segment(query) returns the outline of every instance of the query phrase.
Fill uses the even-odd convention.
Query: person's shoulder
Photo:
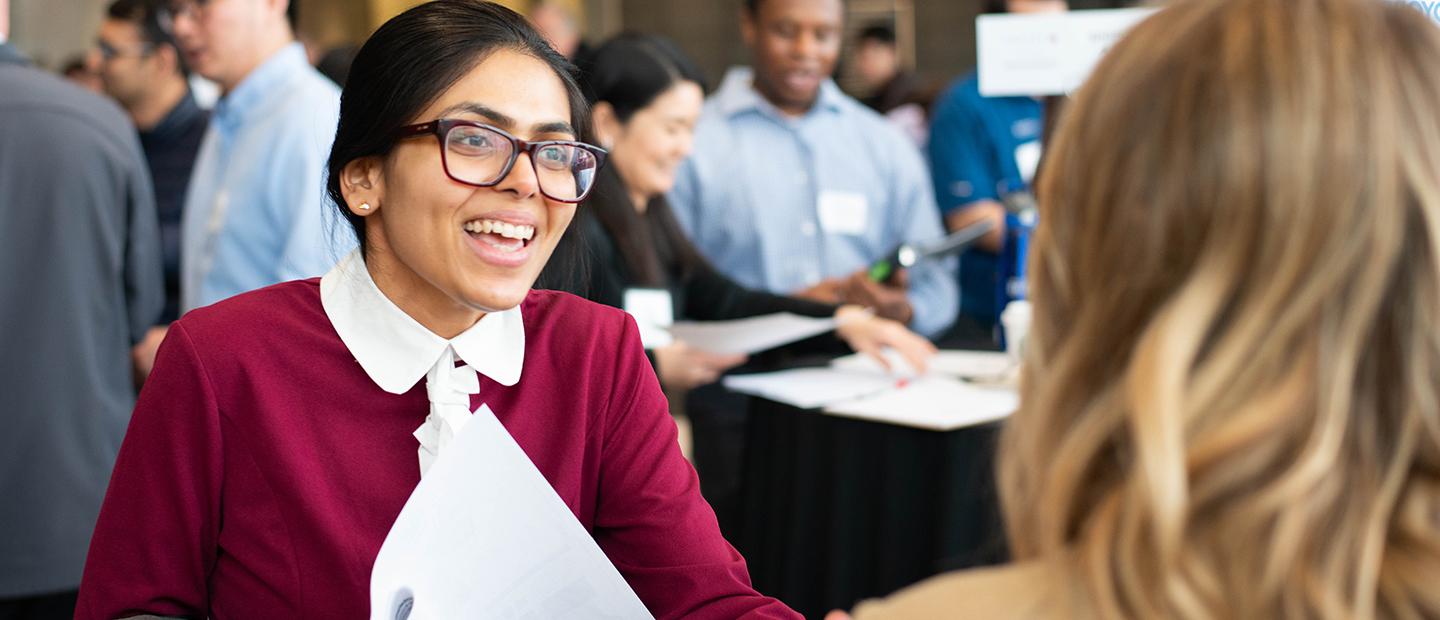
[[[914,150],[913,143],[883,115],[865,105],[857,99],[840,91],[836,86],[826,96],[829,104],[837,110],[848,127],[853,128],[866,138],[879,142],[890,148],[903,148]],[[890,153],[882,155],[888,158]]]
[[[84,127],[82,133],[112,141],[123,141],[134,138],[134,132],[129,119],[115,102],[103,96],[86,90],[59,77],[31,67],[0,65],[0,104],[7,122],[12,122],[18,127],[33,127],[37,130],[51,133],[68,131],[75,127]]]
[[[972,71],[957,78],[944,88],[935,103],[934,109],[937,116],[950,113],[957,109],[978,107],[983,99],[979,91],[979,84],[978,73]]]
[[[533,321],[535,325],[563,329],[572,336],[577,335],[582,339],[617,339],[628,322],[628,314],[623,310],[588,300],[568,292],[556,290],[532,289],[522,303],[522,314],[528,326]]]
[[[294,74],[281,84],[277,84],[278,93],[267,107],[266,122],[283,127],[280,136],[308,140],[322,138],[328,142],[324,146],[329,147],[328,140],[332,139],[338,120],[341,92],[334,83],[311,67],[307,65],[296,68]]]
[[[271,341],[291,327],[312,322],[318,317],[324,317],[319,291],[319,277],[285,282],[246,292],[188,312],[176,322],[195,340],[230,340],[260,338],[260,342]]]
[[[953,572],[931,578],[904,589],[884,599],[863,602],[854,610],[854,620],[877,620],[930,617],[975,618],[1082,618],[1087,616],[1072,594],[1077,585],[1066,567],[1054,562],[1033,561],[1024,563]]]
[[[698,119],[695,126],[692,153],[697,154],[720,153],[728,150],[736,126],[732,121],[731,115],[727,113],[723,104],[712,95],[706,102]]]

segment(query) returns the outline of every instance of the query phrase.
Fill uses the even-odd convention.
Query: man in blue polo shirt
[[[961,317],[956,329],[966,329],[968,336],[990,337],[1002,309],[1011,297],[1008,287],[1010,278],[1018,273],[1024,258],[1013,238],[1003,201],[1009,194],[1028,191],[1041,156],[1041,139],[1044,125],[1042,101],[1032,97],[981,97],[978,88],[978,75],[973,71],[950,86],[936,104],[932,120],[928,150],[935,192],[947,229],[953,231],[986,219],[995,225],[975,248],[965,253],[960,260]],[[995,0],[989,12],[1033,13],[1066,11],[1067,0]]]

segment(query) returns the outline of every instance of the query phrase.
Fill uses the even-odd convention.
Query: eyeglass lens
[[[489,129],[466,125],[458,125],[450,129],[445,139],[447,173],[463,182],[479,185],[489,185],[498,182],[504,174],[514,155],[515,144],[510,138]],[[585,195],[593,184],[599,161],[592,152],[578,146],[562,144],[541,144],[531,151],[531,159],[541,193],[555,200],[574,200]]]

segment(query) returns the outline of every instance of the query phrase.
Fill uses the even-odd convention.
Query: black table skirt
[[[756,589],[778,598],[810,618],[819,618],[832,609],[848,609],[862,599],[885,595],[930,576],[953,569],[1004,562],[1006,549],[995,490],[993,461],[999,424],[937,432],[824,415],[761,399],[753,399],[747,424],[740,514],[731,540],[745,557]]]

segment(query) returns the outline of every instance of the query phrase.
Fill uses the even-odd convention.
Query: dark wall
[[[679,2],[675,0],[623,0],[622,18],[625,29],[663,34],[677,40],[684,49],[695,58],[715,86],[727,67],[748,62],[748,56],[739,33],[739,16],[742,0],[712,0]],[[916,45],[917,69],[928,78],[944,81],[974,65],[974,18],[978,10],[979,0],[914,0],[916,19]]]
[[[625,29],[663,34],[676,40],[698,62],[714,87],[728,66],[748,63],[748,56],[739,33],[739,14],[743,0],[622,0],[621,21]],[[973,68],[975,61],[975,41],[974,22],[983,0],[912,0],[915,16],[916,40],[916,70],[936,87]],[[1070,0],[1074,8],[1109,8],[1126,4],[1128,0]]]

